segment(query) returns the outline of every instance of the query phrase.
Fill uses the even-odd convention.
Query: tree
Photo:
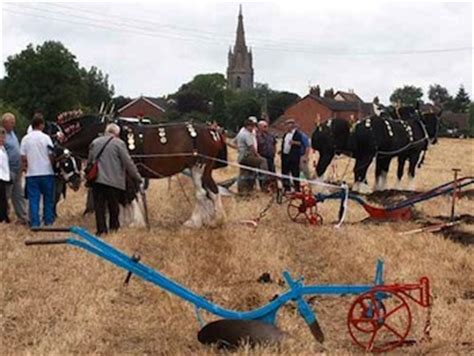
[[[0,118],[5,112],[10,112],[14,114],[16,119],[16,126],[15,130],[19,137],[23,136],[26,132],[29,122],[18,110],[9,104],[6,103],[1,100],[0,101]]]
[[[131,102],[133,100],[129,97],[125,97],[121,95],[116,97],[115,96],[112,100],[115,108],[117,110]]]
[[[81,69],[81,78],[83,86],[83,94],[81,98],[81,104],[87,107],[92,111],[98,111],[100,107],[101,103],[106,103],[110,102],[114,93],[114,89],[113,86],[109,86],[108,79],[108,75],[104,75],[97,67],[93,66],[88,71],[84,68]]]
[[[469,114],[469,126],[470,136],[473,137],[474,137],[474,102],[472,102],[470,103]]]
[[[226,105],[224,93],[225,92],[221,91],[215,94],[212,107],[212,119],[217,121],[219,125],[224,126],[226,126],[227,122],[227,118]]]
[[[53,120],[61,112],[81,108],[96,110],[102,101],[109,101],[113,93],[113,87],[108,85],[108,77],[94,66],[88,70],[81,68],[74,55],[60,42],[48,41],[35,47],[31,44],[24,50],[17,54],[9,57],[5,64],[6,74],[2,86],[2,96],[6,102],[17,108],[26,118],[31,118],[34,112],[39,110],[44,114],[46,119]]]
[[[300,99],[299,95],[289,92],[283,91],[281,92],[273,92],[270,96],[268,100],[268,114],[272,123],[274,121],[281,116],[288,107]]]
[[[246,91],[244,92],[237,92],[232,94],[227,105],[227,121],[225,127],[232,130],[232,131],[237,132],[239,128],[249,116],[254,116],[258,118],[261,116],[261,106],[254,94],[250,91]]]
[[[193,111],[205,113],[209,113],[209,102],[203,94],[199,92],[188,87],[182,87],[174,96],[177,103],[176,106],[178,111],[182,113],[189,113]]]
[[[332,88],[325,90],[323,95],[326,99],[327,98],[333,99],[335,94],[333,88]]]
[[[406,85],[401,88],[397,88],[392,94],[390,98],[391,103],[395,105],[399,102],[405,106],[415,106],[417,102],[421,101],[423,94],[422,88],[417,87],[409,85]]]
[[[453,99],[452,104],[452,111],[456,113],[464,113],[468,112],[470,103],[470,99],[469,96],[465,90],[463,85],[461,85],[455,98]]]
[[[202,96],[205,100],[210,101],[214,98],[217,93],[225,90],[226,84],[226,80],[223,74],[217,73],[212,73],[210,74],[200,74],[195,76],[192,81],[181,86],[179,91],[188,89]]]
[[[452,101],[452,97],[449,94],[447,89],[438,84],[434,84],[429,86],[428,95],[428,97],[435,106],[438,106],[447,108],[446,106]]]

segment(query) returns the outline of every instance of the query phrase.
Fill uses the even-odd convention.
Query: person
[[[276,150],[276,138],[272,134],[268,132],[268,122],[264,120],[258,122],[257,142],[258,152],[262,157],[266,159],[269,172],[275,172],[275,167],[274,158]]]
[[[238,152],[238,163],[247,166],[264,170],[268,169],[265,159],[259,155],[255,130],[257,119],[254,117],[249,117],[244,123],[244,125],[236,137],[235,141]],[[256,173],[249,170],[241,168],[240,171],[238,185],[238,189],[239,193],[245,195],[254,190],[254,188]],[[265,176],[260,176],[260,186],[263,190],[265,186]]]
[[[126,186],[126,175],[128,174],[130,178],[141,184],[142,179],[128,152],[126,145],[120,138],[120,127],[115,123],[107,125],[104,135],[93,140],[89,148],[88,165],[90,165],[97,161],[98,165],[98,175],[96,180],[92,184],[92,191],[96,221],[97,234],[98,236],[106,234],[110,231],[115,231],[120,228],[119,217],[119,201],[125,192]],[[109,215],[109,225],[107,228],[106,219],[106,208],[108,209]]]
[[[301,132],[297,128],[295,121],[292,119],[288,119],[285,123],[286,132],[282,140],[281,154],[282,170],[282,175],[291,175],[292,177],[297,178],[293,183],[296,191],[300,191],[300,184],[299,180],[300,174],[300,159],[302,155],[302,147],[303,145]],[[283,185],[285,192],[290,191],[291,187],[290,180],[287,178],[283,178]]]
[[[310,145],[310,140],[309,138],[303,131],[299,130],[299,126],[297,125],[296,127],[301,134],[302,141],[301,150],[300,166],[300,170],[303,174],[305,179],[310,179],[311,175],[309,167],[309,157],[311,148]]]
[[[266,161],[268,170],[274,173],[276,172],[275,167],[274,158],[276,150],[276,139],[268,130],[268,122],[264,120],[260,120],[258,124],[257,141],[258,152]],[[263,188],[267,192],[270,188],[270,184],[275,181],[275,177],[267,176],[265,182],[266,186]]]
[[[6,194],[7,186],[10,182],[11,178],[10,176],[9,161],[8,157],[7,152],[4,146],[6,137],[6,131],[4,128],[0,128],[0,223],[4,222],[9,223],[10,221],[8,215],[8,203]]]
[[[14,130],[16,123],[16,119],[14,114],[7,112],[2,115],[1,124],[5,131],[5,142],[4,146],[8,155],[10,176],[11,176],[10,184],[6,187],[6,195],[7,201],[10,201],[17,218],[17,222],[24,225],[28,224],[28,220],[26,202],[22,185],[21,165],[20,143],[16,135]]]
[[[32,121],[32,132],[23,137],[20,148],[23,169],[26,173],[26,193],[28,198],[29,204],[30,227],[39,227],[40,223],[39,208],[41,196],[43,197],[43,221],[45,225],[52,225],[55,219],[54,210],[54,181],[53,160],[54,162],[53,151],[54,147],[51,138],[42,132],[45,126],[45,123],[42,115],[35,115]]]

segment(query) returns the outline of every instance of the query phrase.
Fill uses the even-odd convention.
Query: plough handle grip
[[[34,245],[45,245],[62,244],[66,244],[68,240],[66,239],[56,239],[54,240],[29,240],[25,241],[25,245],[27,246]]]
[[[31,231],[36,232],[69,232],[71,231],[70,228],[62,227],[35,227],[31,228]]]
[[[422,277],[419,282],[420,284],[420,304],[425,307],[428,307],[430,304],[430,282],[428,278],[429,277]]]

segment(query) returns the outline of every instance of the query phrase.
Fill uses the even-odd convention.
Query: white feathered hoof
[[[407,189],[410,191],[414,191],[416,190],[415,177],[411,176],[409,176],[408,179],[408,184]]]
[[[214,227],[218,225],[216,217],[216,204],[220,203],[220,198],[217,194],[215,198],[210,192],[210,198],[208,197],[206,192],[202,186],[202,177],[204,169],[204,165],[194,165],[191,170],[195,189],[196,202],[191,217],[183,225],[188,228],[198,229],[204,226]]]
[[[395,190],[402,190],[402,181],[399,179],[397,179],[394,187]]]
[[[204,226],[215,227],[219,224],[216,219],[215,205],[212,199],[209,199],[205,194],[198,198],[192,214],[190,218],[184,224],[185,227],[194,229],[198,229]]]
[[[386,189],[387,185],[387,172],[382,172],[376,179],[376,183],[374,187],[374,191],[382,191]]]
[[[361,182],[355,182],[352,187],[352,191],[362,194],[370,194],[372,191],[369,186],[368,184]]]

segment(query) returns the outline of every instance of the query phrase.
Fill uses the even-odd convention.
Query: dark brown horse
[[[224,215],[217,186],[212,176],[213,169],[224,166],[227,156],[225,141],[224,137],[215,130],[204,124],[188,122],[171,123],[156,125],[143,124],[137,120],[116,119],[112,120],[121,127],[121,137],[127,145],[128,149],[142,176],[148,178],[160,178],[169,177],[181,172],[186,169],[190,169],[195,187],[197,202],[192,215],[185,225],[191,227],[199,227],[203,225],[216,225],[224,220]],[[64,146],[83,158],[87,158],[88,148],[93,139],[103,133],[106,125],[111,122],[99,116],[85,115],[62,114],[57,121],[65,137]]]

